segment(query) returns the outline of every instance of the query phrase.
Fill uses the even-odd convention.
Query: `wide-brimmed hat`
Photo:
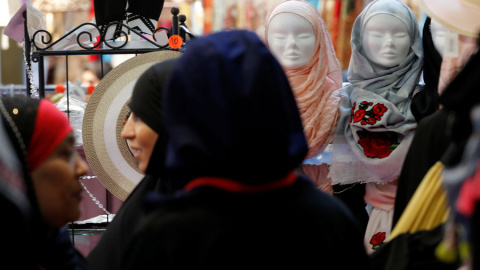
[[[90,98],[85,110],[82,133],[86,158],[92,170],[103,185],[114,195],[123,201],[143,177],[128,147],[127,142],[120,136],[123,125],[130,111],[127,105],[137,79],[150,67],[156,63],[178,57],[182,54],[181,52],[164,50],[155,52],[147,53],[134,57],[122,63],[110,71],[100,82]]]
[[[463,35],[478,38],[480,31],[480,0],[420,0],[420,7],[428,16],[437,21],[446,27],[453,31]]]

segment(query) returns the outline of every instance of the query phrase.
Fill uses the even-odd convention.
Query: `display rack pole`
[[[25,62],[25,66],[26,64],[25,70],[28,71],[28,65],[30,65],[31,61],[31,43],[30,38],[28,33],[27,20],[27,15],[25,11],[23,14],[25,20],[24,21],[24,46]],[[25,73],[26,85],[26,91],[27,96],[30,96],[31,86],[28,72]]]

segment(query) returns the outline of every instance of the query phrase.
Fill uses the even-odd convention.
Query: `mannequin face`
[[[433,43],[435,48],[442,57],[443,57],[445,39],[445,35],[448,31],[448,30],[445,26],[441,25],[438,21],[431,19],[430,29]]]
[[[316,38],[313,27],[307,20],[295,14],[289,13],[282,13],[277,15],[270,21],[268,31],[268,42],[270,49],[282,66],[287,67],[299,67],[304,65],[309,62],[314,53]]]
[[[376,70],[387,69],[399,65],[405,58],[408,54],[411,42],[408,31],[407,25],[399,19],[393,16],[386,14],[380,14],[374,16],[368,20],[363,30],[362,37],[362,47],[366,57],[373,63]]]

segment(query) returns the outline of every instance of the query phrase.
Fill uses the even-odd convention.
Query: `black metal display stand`
[[[133,49],[125,48],[129,41],[129,36],[126,30],[132,35],[136,35],[143,38],[142,33],[121,22],[111,22],[105,27],[100,27],[92,23],[85,23],[78,26],[54,42],[52,42],[52,36],[47,30],[39,30],[34,33],[31,40],[28,34],[26,14],[24,14],[25,20],[25,54],[27,65],[30,65],[32,61],[38,63],[39,69],[39,85],[38,89],[40,97],[45,97],[45,84],[44,77],[45,73],[44,66],[44,57],[49,56],[66,56],[66,75],[68,79],[68,56],[77,55],[95,55],[132,54],[136,55],[161,50],[172,50],[181,51],[184,47],[186,38],[193,39],[195,37],[189,30],[185,24],[186,18],[183,14],[179,15],[179,10],[176,6],[171,9],[172,17],[172,27],[169,29],[165,27],[158,27],[153,34],[157,33],[164,30],[169,38],[174,35],[178,35],[183,38],[183,43],[180,48],[176,49],[171,48],[168,43],[164,45],[160,45],[156,42],[155,35],[152,35],[155,40],[144,39],[144,42],[148,43],[149,48],[137,48]],[[79,50],[49,50],[55,45],[66,39],[75,38],[75,34],[78,47],[83,48]],[[112,28],[116,28],[113,36],[119,39],[123,38],[119,45],[111,45],[106,37],[107,31]],[[89,28],[99,34],[100,39],[94,43],[94,39],[92,35],[92,31],[85,30],[78,33],[74,33],[81,28]],[[85,46],[80,40],[85,34],[90,41],[91,46]],[[30,94],[31,86],[27,73],[27,94]],[[41,35],[42,45],[35,42],[37,35]],[[100,57],[101,61],[103,76],[103,57]],[[68,96],[68,83],[66,87]],[[103,45],[104,48],[99,48]]]

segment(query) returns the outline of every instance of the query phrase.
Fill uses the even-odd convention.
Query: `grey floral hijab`
[[[357,182],[368,183],[366,182],[384,183],[394,180],[398,177],[407,151],[410,145],[417,124],[410,108],[413,92],[418,83],[422,69],[423,51],[418,24],[414,14],[408,6],[399,0],[376,0],[367,5],[357,18],[353,26],[351,40],[352,54],[348,71],[348,79],[350,84],[341,89],[342,95],[342,100],[339,108],[340,118],[334,139],[333,152],[333,158],[329,176],[334,184],[345,184]],[[362,48],[362,34],[367,21],[375,15],[386,14],[396,17],[407,25],[411,42],[410,49],[404,61],[397,66],[375,71],[371,61],[365,55]]]

